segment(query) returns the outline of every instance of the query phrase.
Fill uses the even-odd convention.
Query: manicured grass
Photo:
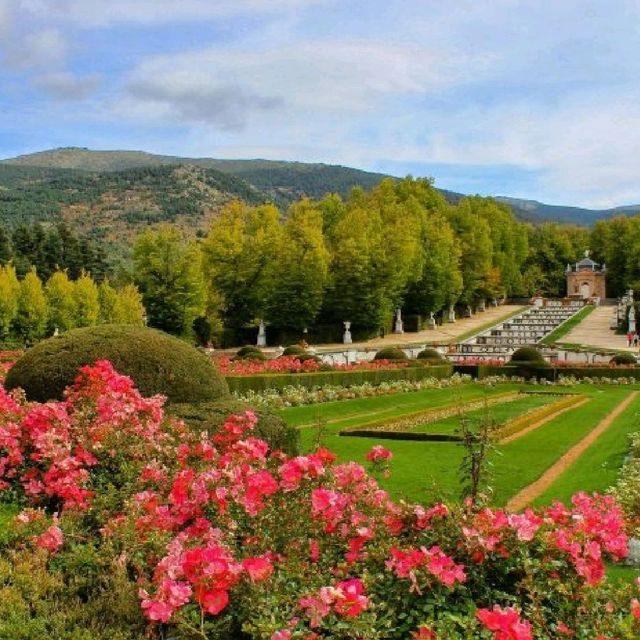
[[[549,345],[555,343],[570,332],[575,327],[583,321],[586,317],[592,313],[595,308],[593,305],[587,305],[559,326],[544,338],[541,340],[541,344]]]
[[[479,424],[484,418],[490,418],[497,425],[501,425],[509,420],[532,410],[554,402],[558,399],[557,396],[547,395],[530,394],[516,400],[485,407],[464,413],[465,418],[470,420],[471,424]],[[457,415],[435,422],[416,426],[410,430],[425,433],[438,433],[451,434],[459,428],[461,416]]]
[[[627,435],[640,430],[640,397],[638,397],[614,422],[587,451],[556,480],[533,504],[537,505],[548,504],[555,499],[568,501],[572,495],[579,491],[594,492],[603,492],[615,483],[620,468],[628,451]]]
[[[606,571],[607,576],[613,583],[620,582],[633,583],[640,575],[640,568],[626,566],[619,564],[607,564]]]
[[[496,504],[503,505],[514,495],[541,476],[556,460],[584,437],[631,392],[626,388],[610,388],[605,391],[597,391],[593,393],[589,402],[572,409],[519,439],[499,447],[500,456],[495,462],[494,471],[494,500]]]
[[[320,419],[329,423],[332,430],[337,431],[342,428],[383,418],[392,418],[417,411],[476,399],[510,391],[517,390],[518,385],[512,384],[497,385],[493,387],[471,384],[441,389],[426,389],[421,391],[382,396],[339,401],[288,408],[280,411],[280,414],[287,423],[293,426],[314,426]]]
[[[572,446],[581,439],[629,393],[631,387],[596,387],[588,385],[578,385],[570,391],[579,390],[592,398],[588,403],[570,410],[539,428],[504,446],[498,446],[496,454],[492,456],[491,483],[495,492],[494,501],[501,505],[523,488],[535,480]],[[381,479],[381,483],[394,497],[423,501],[435,496],[450,500],[459,497],[460,487],[458,469],[464,453],[462,446],[456,443],[432,442],[381,441],[375,438],[361,438],[339,437],[335,424],[328,424],[322,432],[321,443],[336,453],[341,461],[353,460],[364,463],[366,454],[374,444],[382,444],[394,453],[391,477]],[[302,446],[304,450],[313,450],[318,440],[318,430],[310,428],[301,431]],[[532,388],[522,384],[520,388]],[[459,389],[446,391],[457,393]]]

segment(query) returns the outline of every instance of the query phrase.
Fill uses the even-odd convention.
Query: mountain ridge
[[[339,165],[263,159],[220,159],[204,157],[197,158],[157,154],[134,150],[94,150],[83,147],[60,147],[0,160],[6,178],[7,171],[18,177],[23,171],[33,179],[54,179],[61,172],[73,172],[78,174],[113,173],[126,170],[187,165],[235,176],[264,197],[282,206],[304,195],[314,198],[321,197],[328,192],[345,193],[356,184],[368,190],[385,177],[398,177]],[[624,205],[607,209],[591,209],[580,207],[548,204],[533,200],[496,195],[494,199],[511,207],[518,218],[532,222],[553,221],[586,225],[620,214],[640,213],[640,205]],[[439,189],[449,201],[454,202],[467,195],[444,189]]]

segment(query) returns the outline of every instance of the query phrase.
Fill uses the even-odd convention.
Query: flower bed
[[[376,385],[366,382],[359,385],[344,386],[332,385],[309,387],[290,385],[280,389],[268,389],[259,392],[250,390],[238,398],[253,406],[280,409],[288,407],[369,397],[391,395],[429,389],[437,389],[455,387],[473,382],[469,376],[462,376],[455,374],[449,378],[427,378],[419,380],[400,380],[389,382],[382,382]],[[483,380],[482,383],[495,384],[504,380],[494,381]]]
[[[301,360],[295,356],[282,356],[267,360],[260,360],[242,359],[236,360],[226,357],[213,360],[222,375],[238,376],[280,373],[307,373],[319,371],[361,371],[399,369],[408,366],[409,362],[400,362],[383,359],[370,361],[363,361],[352,364],[336,364],[330,365],[314,359]]]
[[[86,368],[63,402],[30,405],[0,390],[0,476],[6,494],[28,506],[19,516],[9,544],[0,550],[0,637],[69,637],[80,628],[92,639],[190,638],[280,640],[439,638],[449,640],[471,638],[528,640],[563,637],[630,640],[640,633],[640,590],[630,585],[614,587],[604,581],[604,558],[621,559],[628,553],[622,513],[611,497],[577,494],[569,507],[558,503],[544,510],[512,514],[480,504],[422,506],[392,501],[368,472],[356,462],[337,463],[334,454],[321,448],[309,455],[290,458],[251,435],[257,418],[251,413],[230,417],[217,433],[191,433],[180,421],[164,419],[163,398],[143,398],[127,379],[103,362]],[[368,457],[376,473],[391,460],[379,446]]]

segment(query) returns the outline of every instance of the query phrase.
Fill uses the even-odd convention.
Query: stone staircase
[[[527,345],[536,345],[546,336],[578,312],[584,305],[583,301],[574,301],[564,304],[560,301],[547,301],[543,306],[536,306],[532,305],[519,314],[499,323],[494,326],[459,344],[454,352],[447,354],[449,358],[457,360],[487,360],[496,359],[507,360],[517,348]]]

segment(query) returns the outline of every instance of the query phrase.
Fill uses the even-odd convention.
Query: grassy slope
[[[556,498],[567,502],[573,494],[581,490],[589,492],[603,492],[615,483],[620,468],[628,451],[628,434],[640,430],[639,418],[640,410],[640,396],[619,416],[604,434],[572,465],[557,479],[552,486],[535,501],[536,505],[548,504]]]
[[[550,345],[558,341],[566,335],[592,313],[595,308],[593,305],[587,305],[544,338],[541,342],[541,344]]]

